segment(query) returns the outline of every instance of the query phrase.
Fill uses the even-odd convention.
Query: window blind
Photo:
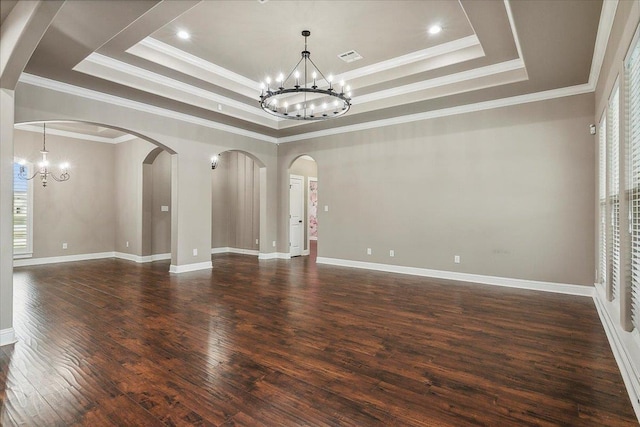
[[[13,163],[13,170],[13,243],[14,253],[23,253],[29,251],[29,229],[28,231],[30,208],[29,203],[28,182],[24,179],[19,178],[20,166],[18,163]]]
[[[606,153],[607,149],[606,142],[606,116],[602,118],[599,128],[599,218],[600,222],[599,229],[599,283],[606,286],[607,280],[607,250],[606,229],[607,231],[606,216],[607,201],[606,176],[607,171],[606,162]]]
[[[609,198],[611,205],[611,257],[609,261],[611,274],[610,276],[613,300],[617,299],[619,295],[620,267],[620,230],[619,226],[620,222],[619,183],[619,88],[616,88],[611,98],[609,103],[607,123],[608,131],[608,144],[609,150],[608,154],[609,164]]]
[[[640,330],[640,43],[636,42],[635,46],[627,64],[628,110],[629,160],[630,185],[629,198],[631,242],[631,310],[632,324]]]

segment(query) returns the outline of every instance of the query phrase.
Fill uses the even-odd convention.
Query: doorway
[[[304,177],[302,176],[290,174],[290,216],[289,214],[290,224],[290,255],[293,257],[302,255],[304,243],[304,183]]]
[[[292,162],[289,171],[290,188],[289,207],[289,221],[290,257],[312,255],[314,259],[317,253],[318,227],[318,174],[317,163],[310,155],[302,155]]]

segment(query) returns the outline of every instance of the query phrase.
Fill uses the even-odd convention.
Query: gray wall
[[[292,164],[289,173],[295,175],[304,176],[304,216],[305,220],[304,235],[304,249],[308,249],[308,236],[309,232],[308,219],[309,191],[309,182],[308,178],[311,177],[318,178],[317,173],[317,164],[315,161],[301,158],[297,158]],[[318,232],[320,227],[318,226]]]
[[[317,161],[321,180],[321,206],[329,205],[329,212],[318,210],[322,236],[318,256],[512,278],[576,284],[592,285],[594,272],[594,140],[587,128],[593,122],[594,94],[570,97],[337,135],[280,145],[280,188],[285,195],[290,162],[300,154],[309,154]],[[287,237],[286,216],[288,199],[280,198],[280,241]],[[454,255],[461,255],[461,264],[454,264]],[[372,248],[373,255],[366,255],[366,247]],[[395,258],[389,256],[389,249],[395,250]]]
[[[39,177],[34,179],[33,258],[105,252],[114,251],[115,208],[114,163],[115,145],[75,139],[47,134],[47,148],[50,152],[49,159],[53,166],[53,171],[57,172],[57,164],[63,161],[69,161],[71,178],[68,182],[57,183],[50,179],[46,188],[42,187]],[[42,133],[15,130],[14,147],[16,157],[36,162],[41,157]],[[67,243],[68,249],[62,249],[62,243]]]
[[[49,158],[54,166],[53,170],[57,172],[56,164],[62,161],[69,161],[71,178],[68,182],[58,183],[50,179],[46,188],[42,187],[38,177],[34,181],[33,258],[86,254],[116,251],[136,255],[148,255],[142,251],[142,162],[148,153],[155,148],[152,144],[136,138],[116,145],[47,134],[47,148],[50,152]],[[150,166],[151,174],[149,185],[149,195],[152,208],[149,232],[149,242],[152,254],[170,253],[171,212],[160,212],[160,205],[171,205],[171,156],[163,150]],[[15,157],[35,161],[41,157],[42,134],[16,129],[14,141]],[[67,243],[68,249],[62,249],[62,243]]]
[[[171,156],[168,152],[162,151],[151,165],[152,169],[152,199],[151,232],[151,254],[161,254],[170,253],[171,247]],[[170,211],[162,211],[161,206],[168,206]]]
[[[143,255],[143,162],[147,155],[156,147],[149,142],[138,139],[134,139],[115,145],[115,187],[116,223],[114,233],[116,237],[115,244],[115,251],[135,255]]]
[[[255,243],[260,236],[260,185],[259,168],[252,158],[242,152],[228,151],[220,155],[219,166],[211,172],[212,186],[212,248],[228,247],[238,249],[258,250],[260,245]]]

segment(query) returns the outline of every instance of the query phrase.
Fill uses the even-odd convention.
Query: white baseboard
[[[103,252],[101,253],[94,253],[52,257],[33,258],[23,259],[15,259],[13,263],[14,267],[30,266],[69,262],[91,260],[111,258],[117,258],[132,261],[138,263],[145,263],[154,261],[171,259],[171,253],[146,256],[141,256],[133,254],[129,254],[120,252]]]
[[[260,255],[258,250],[244,249],[228,247],[219,247],[217,248],[212,248],[211,250],[211,254],[216,254],[231,253],[249,255],[256,256]]]
[[[162,260],[171,260],[171,253],[159,254],[144,256],[119,252],[114,252],[114,257],[120,259],[129,260],[138,263],[145,263]]]
[[[212,268],[212,261],[207,261],[205,262],[196,263],[181,265],[170,265],[169,272],[178,274],[181,273],[190,272],[199,270],[210,269]]]
[[[8,328],[6,329],[0,330],[0,347],[11,344],[17,342],[14,329],[12,328]]]
[[[114,252],[103,252],[101,253],[79,254],[75,255],[52,257],[21,259],[16,259],[13,263],[14,267],[28,266],[49,264],[69,262],[110,258],[116,257]]]
[[[290,253],[283,253],[274,252],[270,253],[259,253],[259,255],[258,256],[260,260],[281,259],[290,259],[291,257]]]
[[[310,250],[308,249],[306,249],[302,251],[302,256],[308,256],[310,254]]]
[[[551,292],[591,297],[593,294],[593,287],[569,284],[535,281],[519,279],[454,272],[402,266],[331,258],[321,257],[317,257],[316,263],[365,269],[443,279],[476,283],[499,286]]]
[[[596,285],[593,298],[599,316],[618,366],[634,410],[639,421],[640,421],[640,339],[638,336],[638,331],[630,332],[624,331],[619,325],[611,316],[610,311],[607,306],[611,304],[607,301],[603,290]]]

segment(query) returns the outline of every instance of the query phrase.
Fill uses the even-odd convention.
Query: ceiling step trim
[[[149,113],[215,129],[272,143],[278,143],[277,138],[268,136],[257,132],[247,130],[182,113],[123,98],[49,79],[27,73],[23,73],[18,82],[60,92],[94,100]]]
[[[69,131],[47,127],[47,135],[54,135],[76,139],[98,142],[102,143],[117,144],[138,138],[134,135],[126,134],[116,138],[103,137],[84,133]],[[42,127],[31,124],[16,124],[15,128],[22,131],[33,132],[42,134],[43,130]],[[51,122],[47,121],[47,123],[55,123]]]
[[[578,95],[595,91],[591,84],[587,83],[585,84],[505,98],[425,112],[369,122],[351,125],[286,137],[278,138],[278,143],[286,143],[346,133],[378,128],[425,120],[492,109],[570,96]]]

